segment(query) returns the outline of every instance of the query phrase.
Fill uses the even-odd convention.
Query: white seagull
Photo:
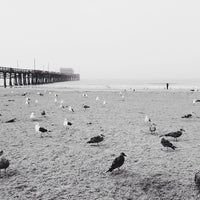
[[[67,130],[69,127],[70,126],[73,124],[70,122],[65,118],[63,124],[63,125]]]
[[[33,121],[37,120],[36,119],[36,117],[34,112],[32,112],[30,116],[30,119]]]
[[[146,124],[147,123],[151,122],[151,120],[146,114],[145,119]]]
[[[103,105],[107,104],[106,103],[105,99],[103,102]]]
[[[96,100],[97,101],[99,101],[99,97],[97,95]]]

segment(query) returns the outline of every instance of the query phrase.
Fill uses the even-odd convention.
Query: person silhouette
[[[169,85],[169,83],[166,83],[166,87],[168,91]]]

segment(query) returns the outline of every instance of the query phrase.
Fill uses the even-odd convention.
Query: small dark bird
[[[16,118],[12,118],[14,119],[11,119],[5,122],[6,123],[12,123],[16,121]]]
[[[0,156],[4,155],[3,154],[3,150],[0,151]]]
[[[83,105],[83,108],[88,109],[86,108],[90,108],[91,107],[87,105]]]
[[[161,139],[161,143],[165,148],[166,146],[168,150],[168,147],[172,148],[174,151],[176,147],[169,141],[164,138]]]
[[[45,116],[46,114],[44,110],[43,112],[42,110],[41,115]]]
[[[200,171],[199,171],[195,173],[195,179],[194,179],[196,186],[200,188]]]
[[[168,137],[172,137],[176,139],[177,142],[177,138],[181,136],[184,131],[185,133],[185,130],[181,128],[180,130],[173,132],[168,133],[160,136],[160,137],[164,136]]]
[[[1,169],[5,169],[5,173],[6,175],[6,170],[9,166],[10,163],[9,160],[4,157],[3,156],[0,160],[0,172],[1,174]]]
[[[91,138],[87,143],[96,143],[97,144],[103,141],[105,136],[102,134],[99,135]]]
[[[192,114],[187,114],[181,117],[182,118],[191,118],[192,116]]]
[[[111,172],[115,169],[118,168],[118,169],[124,164],[125,158],[123,157],[127,156],[122,152],[119,157],[115,158],[111,166],[107,172]]]
[[[37,132],[44,133],[47,132],[51,132],[49,131],[45,128],[40,126],[38,122],[35,124],[35,131]]]

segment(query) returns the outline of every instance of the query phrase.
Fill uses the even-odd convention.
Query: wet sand
[[[117,91],[97,91],[87,92],[88,97],[83,97],[83,91],[55,91],[49,90],[44,94],[44,90],[28,89],[24,88],[6,89],[0,88],[0,95],[0,122],[1,126],[0,133],[0,150],[4,150],[4,156],[11,161],[5,177],[3,169],[0,180],[0,199],[69,199],[86,200],[90,199],[117,200],[124,199],[128,200],[135,199],[143,200],[150,199],[200,199],[200,195],[194,183],[194,175],[200,168],[200,103],[192,105],[192,99],[200,97],[199,92],[181,91],[154,91],[126,92],[124,101]],[[167,138],[177,147],[176,151],[171,150],[167,151],[160,143],[160,135],[183,128],[187,130],[176,143],[173,138]],[[111,173],[105,173],[113,162],[111,161],[123,151],[127,156],[124,164],[119,171],[117,170]],[[51,131],[42,138],[35,131],[35,123],[29,119],[31,112],[35,113],[40,125]],[[155,135],[151,135],[144,121],[146,113],[157,125],[157,131]],[[96,147],[86,143],[90,138],[102,133],[105,135],[105,140]],[[58,103],[54,102],[56,92],[58,96],[58,102],[64,100],[64,106],[72,106],[76,112],[71,112],[66,108],[60,108]],[[64,117],[74,124],[67,131],[63,126]],[[190,119],[182,119],[181,116],[195,111],[196,115]],[[16,123],[5,123],[5,121],[16,117]],[[25,97],[31,98],[30,105],[25,104]],[[81,106],[85,103],[91,107],[86,110]],[[44,109],[46,113],[46,117],[40,115]],[[36,92],[41,92],[45,96],[39,96]],[[95,97],[99,96],[100,100],[96,102]],[[106,100],[107,104],[103,106],[102,101]],[[22,96],[23,92],[27,92],[27,96]],[[37,98],[38,104],[34,103]]]

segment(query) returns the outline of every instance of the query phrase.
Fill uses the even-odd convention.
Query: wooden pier
[[[68,74],[56,72],[52,72],[39,70],[33,70],[23,69],[4,67],[0,67],[0,79],[4,79],[4,86],[6,89],[7,85],[7,80],[9,80],[9,81],[8,85],[11,87],[13,86],[30,85],[45,84],[57,82],[72,81],[76,81],[80,80],[80,75],[78,74]]]

